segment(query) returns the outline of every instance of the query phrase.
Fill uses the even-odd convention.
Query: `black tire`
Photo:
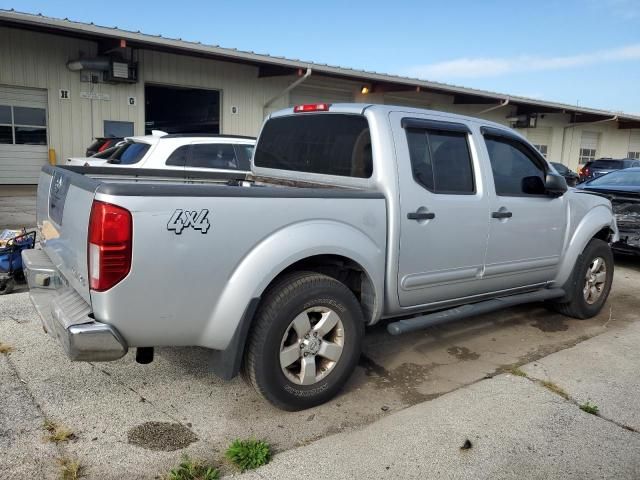
[[[361,351],[362,338],[364,334],[364,321],[361,308],[355,296],[345,285],[331,277],[313,272],[295,272],[284,276],[267,290],[256,314],[250,333],[243,364],[243,374],[259,394],[279,408],[290,411],[303,410],[326,402],[337,394],[349,378],[356,367]],[[281,351],[288,343],[286,334],[294,336],[290,346],[297,345],[302,349],[308,348],[308,342],[302,347],[303,337],[298,338],[292,326],[293,319],[303,314],[310,318],[312,327],[321,322],[313,323],[315,312],[307,313],[308,309],[328,310],[336,313],[340,323],[332,333],[339,331],[343,334],[333,340],[342,342],[340,355],[336,362],[330,362],[320,355],[309,353],[314,363],[313,372],[319,371],[319,375],[326,375],[314,383],[307,385],[296,383],[293,374],[281,364]],[[303,376],[300,362],[300,379]],[[323,368],[327,361],[331,366]],[[325,339],[320,335],[321,343]],[[320,368],[316,369],[316,360]],[[295,369],[295,362],[291,368]]]
[[[0,295],[3,295],[11,293],[14,290],[15,286],[15,282],[12,278],[8,278],[8,279],[1,281],[0,282]]]
[[[581,319],[587,319],[593,317],[599,313],[607,299],[611,289],[614,271],[614,260],[612,251],[608,243],[599,239],[595,238],[588,243],[583,252],[578,258],[570,281],[565,287],[567,295],[562,303],[551,303],[552,309],[566,316]],[[591,303],[586,300],[583,291],[586,285],[587,270],[591,268],[594,262],[598,257],[604,261],[606,272],[604,283],[597,299]]]

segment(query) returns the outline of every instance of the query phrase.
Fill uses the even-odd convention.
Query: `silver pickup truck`
[[[521,303],[540,302],[571,317],[588,318],[599,313],[610,291],[614,267],[610,244],[619,236],[609,200],[572,189],[524,138],[506,127],[475,118],[404,107],[359,104],[303,105],[272,114],[263,126],[252,161],[252,174],[243,179],[202,175],[183,178],[161,172],[45,167],[39,180],[37,216],[43,248],[22,253],[32,299],[42,317],[46,331],[58,338],[71,360],[104,361],[120,359],[134,346],[139,363],[152,361],[154,346],[199,346],[211,349],[213,371],[229,379],[241,371],[257,391],[278,407],[295,411],[330,400],[351,375],[358,359],[365,327],[385,320],[390,334],[399,334]]]

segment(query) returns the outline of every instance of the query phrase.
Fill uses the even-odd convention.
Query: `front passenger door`
[[[494,193],[490,201],[491,211],[489,238],[485,263],[484,279],[489,289],[495,291],[544,283],[553,280],[558,268],[562,252],[567,221],[565,197],[551,197],[545,193],[544,183],[549,167],[545,160],[525,142],[509,131],[484,126],[482,130],[491,167],[494,184]]]

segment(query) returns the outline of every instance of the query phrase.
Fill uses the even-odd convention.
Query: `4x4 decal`
[[[191,211],[179,209],[176,209],[173,213],[167,225],[167,229],[170,231],[174,231],[176,234],[180,235],[185,228],[192,228],[195,230],[199,230],[202,234],[206,234],[210,227],[210,224],[208,219],[209,211],[208,209],[203,209],[199,211]]]

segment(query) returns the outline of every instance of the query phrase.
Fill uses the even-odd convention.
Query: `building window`
[[[582,148],[580,150],[579,163],[584,164],[590,161],[594,161],[596,156],[596,149]]]
[[[46,110],[41,108],[35,108],[5,105],[0,105],[0,144],[47,145]]]
[[[547,145],[539,144],[534,144],[534,146],[546,159],[547,157],[548,147]]]
[[[630,151],[632,152],[628,152],[627,158],[640,159],[640,151]]]
[[[598,132],[582,131],[581,136],[579,155],[579,163],[582,164],[595,160],[600,138],[600,133]]]

